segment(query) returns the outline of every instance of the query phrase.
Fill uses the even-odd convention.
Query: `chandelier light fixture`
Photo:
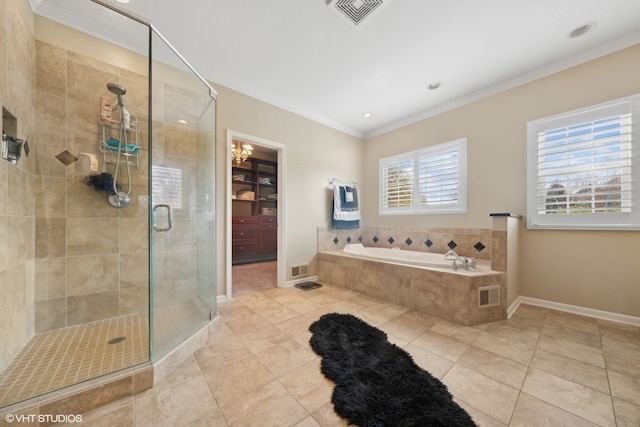
[[[231,152],[232,158],[236,163],[238,165],[247,160],[247,159],[252,153],[253,147],[246,143],[242,143],[236,140],[235,145],[232,141],[231,148]]]

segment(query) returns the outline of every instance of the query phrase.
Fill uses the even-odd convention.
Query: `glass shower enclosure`
[[[152,29],[151,38],[151,76],[151,117],[151,134],[158,140],[162,139],[162,144],[152,144],[150,173],[151,187],[151,257],[152,325],[153,339],[152,358],[156,360],[166,354],[187,336],[194,332],[193,326],[210,319],[216,302],[215,273],[215,161],[215,92],[193,70],[185,69],[183,60],[161,35]]]
[[[36,72],[33,101],[26,107],[35,111],[34,136],[29,140],[30,156],[16,165],[34,184],[25,193],[35,206],[31,214],[25,209],[25,222],[32,221],[35,231],[26,245],[33,248],[24,265],[33,265],[33,274],[25,278],[27,311],[18,331],[6,340],[0,355],[0,408],[104,375],[161,359],[209,322],[216,313],[215,252],[216,93],[150,23],[98,0],[41,0],[34,12],[34,34],[25,34],[33,40]],[[0,320],[14,322],[16,316]]]

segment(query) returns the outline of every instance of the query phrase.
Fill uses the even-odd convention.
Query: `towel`
[[[360,218],[361,220],[358,201],[358,193],[356,188],[344,185],[334,185],[334,197],[332,211],[332,229],[354,229],[359,228]]]
[[[342,211],[358,211],[357,189],[349,186],[339,186],[340,196],[340,207]]]
[[[140,147],[136,144],[127,144],[126,147],[120,147],[120,144],[118,140],[111,137],[107,142],[107,148],[111,151],[118,151],[119,148],[121,152],[129,154],[136,154],[140,152]]]

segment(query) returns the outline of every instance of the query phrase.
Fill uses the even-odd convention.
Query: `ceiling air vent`
[[[383,8],[390,0],[327,0],[327,3],[330,8],[346,19],[357,27],[362,26],[363,22],[375,12],[377,12]]]

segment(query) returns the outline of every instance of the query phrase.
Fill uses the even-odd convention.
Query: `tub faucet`
[[[445,255],[445,260],[456,260],[460,262],[462,262],[462,260],[458,254],[453,250],[449,250]]]
[[[453,260],[452,269],[457,270],[458,266],[457,262],[459,262],[462,268],[467,270],[471,268],[475,268],[475,262],[474,258],[461,257],[453,250],[449,250],[445,255],[445,260]]]

